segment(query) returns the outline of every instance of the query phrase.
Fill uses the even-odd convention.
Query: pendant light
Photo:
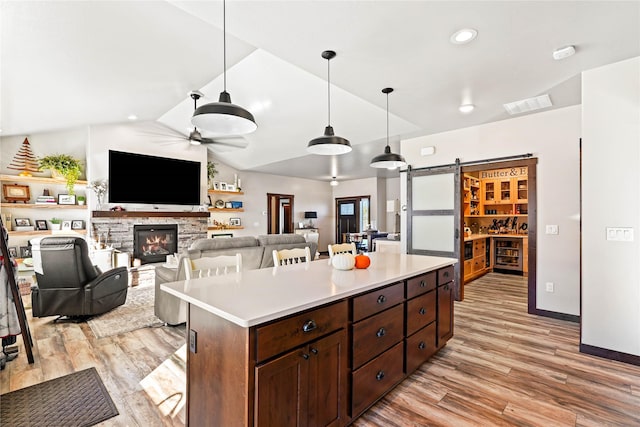
[[[347,139],[337,136],[335,136],[333,128],[330,123],[330,66],[329,68],[330,60],[336,56],[336,52],[328,50],[322,53],[322,57],[327,60],[328,76],[327,80],[328,88],[328,125],[325,129],[324,135],[312,140],[308,143],[307,151],[313,154],[324,155],[335,155],[346,154],[352,150],[350,143]]]
[[[257,129],[257,125],[253,116],[249,111],[231,102],[230,94],[226,90],[226,2],[223,0],[223,67],[224,65],[223,80],[224,89],[219,96],[219,101],[203,105],[195,110],[191,120],[192,124],[197,127],[203,129],[213,132],[218,135],[239,135],[251,133]]]
[[[371,167],[380,168],[394,169],[398,167],[403,167],[407,165],[406,161],[401,155],[392,153],[389,144],[389,101],[388,103],[389,93],[393,92],[393,88],[384,88],[381,92],[387,95],[387,126],[386,145],[384,153],[373,158],[370,164]]]

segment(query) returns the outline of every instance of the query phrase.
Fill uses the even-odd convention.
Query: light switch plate
[[[546,234],[554,235],[558,235],[559,233],[559,229],[558,225],[546,225]]]
[[[606,241],[623,241],[630,242],[634,241],[634,232],[633,228],[629,227],[606,227]]]

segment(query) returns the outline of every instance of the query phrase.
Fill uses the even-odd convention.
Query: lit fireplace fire
[[[165,255],[172,253],[167,249],[169,238],[165,235],[164,237],[160,235],[152,235],[154,236],[147,237],[145,242],[142,246],[142,253],[145,255]]]

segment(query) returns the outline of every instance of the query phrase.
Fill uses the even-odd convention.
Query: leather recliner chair
[[[34,247],[33,253],[37,284],[32,287],[32,316],[39,317],[58,315],[59,317],[84,318],[104,313],[125,303],[128,287],[127,267],[119,267],[102,273],[98,267],[94,265],[89,257],[87,242],[80,237],[66,237],[47,237],[40,239],[39,248]]]

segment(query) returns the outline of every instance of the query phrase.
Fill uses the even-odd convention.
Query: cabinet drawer
[[[406,339],[406,373],[409,374],[413,372],[417,369],[435,353],[437,349],[436,342],[436,324],[435,321]]]
[[[353,344],[352,355],[352,367],[355,369],[392,346],[402,340],[404,331],[404,323],[403,319],[404,311],[404,305],[400,304],[390,309],[361,321],[353,324],[352,329]]]
[[[486,267],[486,257],[484,256],[480,256],[482,257],[474,258],[473,263],[472,270],[474,273],[485,269]]]
[[[410,335],[430,323],[436,320],[436,292],[432,291],[428,293],[407,301],[406,305],[407,309],[407,335]]]
[[[256,336],[257,344],[256,355],[257,363],[273,356],[296,347],[338,329],[346,327],[348,320],[348,308],[347,301],[342,301],[328,306],[312,310],[256,329]]]
[[[392,387],[403,378],[403,343],[400,343],[356,371],[352,373],[352,416],[358,415],[382,396]]]
[[[454,280],[454,268],[453,266],[449,266],[440,269],[437,271],[438,275],[438,285],[442,285],[443,284]]]
[[[400,282],[368,293],[357,297],[353,298],[353,320],[354,322],[384,310],[401,302],[404,298],[404,283]]]
[[[421,294],[425,293],[431,290],[435,289],[436,285],[437,276],[435,271],[411,278],[407,280],[407,300]]]

